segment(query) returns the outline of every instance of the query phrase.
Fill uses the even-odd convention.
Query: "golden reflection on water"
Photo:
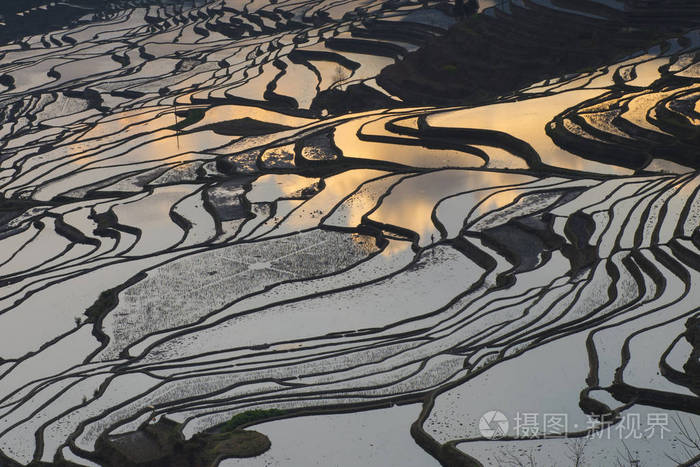
[[[471,154],[455,150],[431,149],[422,146],[366,141],[359,139],[357,135],[363,124],[371,122],[375,117],[357,118],[335,127],[334,140],[335,144],[339,147],[345,157],[379,160],[401,164],[414,167],[437,168],[452,167],[480,167],[484,165],[484,160]]]
[[[529,181],[533,178],[524,175],[472,170],[446,170],[423,175],[406,180],[399,186],[383,201],[381,206],[369,217],[375,221],[398,226],[411,230],[420,236],[420,245],[424,246],[440,239],[440,234],[432,219],[434,210],[442,204],[442,212],[436,212],[439,221],[444,225],[446,223],[462,225],[466,217],[485,190]],[[506,198],[494,198],[489,205],[495,209],[505,204]],[[451,203],[443,204],[442,200],[452,199]],[[455,196],[466,191],[471,193]]]
[[[201,153],[213,148],[229,143],[233,137],[217,134],[210,130],[187,134],[177,134],[170,130],[162,130],[154,134],[155,139],[133,149],[122,155],[116,163],[135,163],[149,161],[167,160],[167,162],[179,162],[192,160],[192,153]],[[203,155],[203,158],[214,157]]]
[[[253,182],[251,190],[246,194],[246,198],[252,203],[259,202],[273,202],[278,199],[283,198],[299,198],[305,190],[313,189],[319,182],[320,178],[309,177],[293,174],[267,174],[259,177]]]
[[[405,180],[413,189],[406,189],[401,185],[394,187],[370,218],[380,223],[414,231],[421,237],[421,244],[427,244],[429,239],[439,240],[439,234],[431,218],[432,212],[439,200],[459,192],[505,186],[532,181],[533,177],[496,171],[464,170],[446,170]],[[434,150],[417,146],[361,141],[357,135],[363,124],[379,119],[384,122],[384,114],[375,112],[340,123],[335,129],[334,140],[346,157],[353,157],[397,162],[420,167],[443,167],[453,165],[466,168],[483,165],[483,159],[458,151]],[[325,179],[325,188],[297,209],[305,216],[320,218],[329,214],[336,205],[343,203],[349,219],[359,219],[379,203],[384,191],[360,190],[353,194],[363,183],[391,173],[383,171],[356,169]],[[295,197],[315,184],[318,180],[291,174],[283,175],[265,175],[256,180],[248,197],[253,202],[273,202],[276,198]],[[496,113],[489,111],[480,113],[478,108],[439,114],[438,126],[464,126],[464,113],[478,112],[469,118],[479,117],[480,127],[501,127],[500,114],[504,112],[510,116],[504,127],[513,122],[525,122],[520,130],[531,135],[534,128],[538,128],[543,137],[550,141],[539,124],[550,119],[533,112],[534,118],[511,115],[509,108]],[[484,213],[501,207],[513,201],[519,192],[512,191],[507,194],[487,197],[480,209]],[[298,214],[285,220],[289,227],[308,228],[308,219],[304,219]],[[372,134],[389,134],[380,123],[369,123],[364,129]],[[456,215],[463,221],[472,205]],[[416,110],[404,109],[408,117],[416,118]],[[559,112],[560,101],[550,103]],[[570,100],[579,101],[582,97],[577,95]],[[343,200],[352,194],[351,202]],[[523,168],[525,164],[518,164],[515,168]],[[418,109],[429,112],[433,109]]]
[[[434,208],[442,199],[461,192],[486,189],[523,183],[533,180],[530,176],[487,171],[449,169],[403,178],[401,182],[386,191],[379,192],[359,190],[353,195],[352,203],[345,202],[344,206],[348,213],[348,218],[358,219],[370,212],[374,206],[378,206],[368,217],[371,221],[412,231],[420,236],[422,246],[438,240],[440,235],[431,217]],[[387,174],[387,172],[364,170],[352,170],[330,179],[325,189],[318,196],[324,196],[332,205],[326,206],[326,213],[341,200],[349,195],[362,183]],[[499,208],[512,201],[512,196],[491,197],[482,209],[492,210]],[[459,217],[459,222],[463,222],[473,204],[465,204],[463,210],[448,214]],[[380,202],[380,196],[387,195]]]
[[[577,90],[555,95],[519,101],[494,104],[481,107],[434,113],[428,117],[427,122],[433,127],[485,129],[499,131],[509,134],[530,144],[540,156],[543,163],[557,167],[574,170],[606,174],[627,175],[633,174],[633,170],[588,160],[573,154],[557,146],[545,132],[546,125],[557,115],[574,105],[602,94],[601,90]]]
[[[463,191],[484,190],[532,181],[532,177],[499,171],[469,170],[439,170],[407,179],[390,189],[388,195],[380,202],[383,192],[368,190],[354,194],[354,202],[345,205],[351,219],[359,219],[377,206],[369,217],[379,223],[413,231],[420,236],[422,246],[439,239],[440,235],[430,215],[441,200]],[[605,173],[628,174],[629,170],[583,159],[558,148],[544,132],[545,125],[556,115],[573,105],[600,94],[600,91],[585,90],[568,92],[553,96],[476,108],[439,111],[428,116],[428,123],[434,127],[481,128],[502,131],[530,143],[547,164],[578,170]],[[167,158],[169,163],[190,160],[200,152],[230,142],[233,137],[218,135],[210,131],[196,131],[182,134],[165,128],[175,123],[174,108],[159,107],[150,112],[123,112],[115,118],[99,122],[97,126],[84,135],[84,139],[107,134],[117,134],[122,137],[146,132],[155,139],[126,152],[117,163],[134,163]],[[250,201],[271,203],[284,198],[310,198],[297,209],[297,217],[291,216],[286,220],[290,227],[308,228],[310,219],[317,222],[367,181],[391,174],[387,171],[355,169],[324,179],[325,187],[319,191],[320,179],[293,174],[271,174],[259,176],[246,196]],[[394,162],[426,168],[462,167],[467,168],[481,167],[484,160],[457,150],[440,150],[408,145],[362,141],[357,136],[363,124],[379,119],[383,122],[388,115],[401,115],[401,111],[396,110],[389,114],[370,112],[362,116],[346,117],[317,122],[321,124],[334,120],[340,123],[335,129],[334,140],[345,156]],[[187,129],[194,130],[216,122],[246,118],[293,127],[308,126],[316,121],[251,107],[230,105],[207,108],[204,119]],[[462,223],[478,198],[480,215],[512,203],[521,191],[513,189],[503,193],[487,196],[483,191],[462,209],[457,204],[449,214]],[[404,109],[407,127],[415,127],[417,115],[436,111],[432,109]],[[371,134],[387,135],[382,123],[373,123],[363,129]]]
[[[133,135],[161,129],[174,124],[173,116],[170,112],[162,113],[168,107],[154,107],[154,108],[131,110],[120,112],[101,119],[88,131],[79,138],[84,141],[95,138],[103,138],[110,135],[123,139]]]

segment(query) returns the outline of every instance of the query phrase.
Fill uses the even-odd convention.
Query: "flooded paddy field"
[[[0,465],[435,466],[645,466],[700,465],[700,24],[694,3],[677,2],[678,25],[643,2],[526,0],[481,2],[477,18],[455,17],[452,3],[403,0],[230,0],[85,2],[36,2],[2,12],[0,56]],[[598,62],[526,65],[538,56],[538,31],[545,23],[595,48],[619,27],[622,39]],[[485,57],[470,56],[470,71],[462,75],[462,63],[425,65],[425,54],[459,32],[486,30],[503,37]],[[422,72],[446,80],[443,95],[423,82]],[[509,82],[490,79],[493,70],[518,75]],[[547,53],[557,57],[568,45],[563,41]],[[655,34],[638,39],[654,20]]]

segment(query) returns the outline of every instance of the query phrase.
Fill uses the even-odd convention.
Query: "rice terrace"
[[[0,7],[0,466],[198,467],[329,466],[699,467],[700,455],[700,1],[681,0],[2,0]]]

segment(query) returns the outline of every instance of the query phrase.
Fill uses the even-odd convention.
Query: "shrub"
[[[284,410],[276,409],[255,409],[246,411],[235,415],[227,422],[225,424],[223,428],[224,431],[232,431],[243,425],[256,421],[274,417],[282,415],[286,413]]]

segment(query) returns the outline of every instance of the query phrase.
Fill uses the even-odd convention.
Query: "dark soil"
[[[178,425],[167,421],[161,421],[156,424],[147,426],[134,432],[112,437],[103,435],[97,442],[96,459],[105,467],[214,467],[224,458],[241,458],[257,456],[268,450],[270,446],[270,440],[264,435],[255,431],[245,430],[235,430],[218,433],[200,433],[185,441],[178,430]]]
[[[377,79],[378,83],[394,95],[400,97],[407,103],[419,105],[448,105],[478,103],[511,93],[525,86],[542,80],[595,69],[648,46],[680,31],[677,26],[647,25],[632,28],[626,24],[623,17],[616,17],[614,12],[605,10],[598,13],[609,15],[607,20],[599,20],[542,8],[525,9],[513,6],[513,14],[495,18],[482,14],[468,18],[454,25],[445,36],[433,39],[423,47],[384,69]]]

